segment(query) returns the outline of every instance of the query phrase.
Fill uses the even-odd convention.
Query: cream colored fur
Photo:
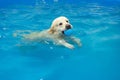
[[[66,41],[66,39],[70,39],[69,40],[74,42],[78,44],[78,46],[82,46],[81,45],[80,39],[73,36],[66,36],[61,32],[66,30],[66,25],[70,25],[72,29],[72,26],[69,22],[69,21],[66,17],[62,16],[60,17],[56,18],[52,23],[51,27],[49,29],[38,32],[32,32],[29,34],[24,34],[23,36],[25,40],[30,41],[39,41],[49,39],[56,43],[56,44],[64,46],[70,49],[73,49],[74,47],[74,46]]]

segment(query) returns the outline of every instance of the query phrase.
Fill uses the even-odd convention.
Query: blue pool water
[[[24,5],[21,0],[20,4],[18,3],[13,3],[9,1],[7,3],[12,4],[6,7],[1,2],[0,15],[0,80],[120,80],[120,5],[119,0],[115,3],[114,1],[110,0],[111,2],[107,0],[102,2],[96,1],[87,2],[83,0],[82,1],[84,2],[79,2],[73,3],[75,2],[71,0],[67,2],[67,0],[64,4],[58,0],[54,0],[57,2],[52,3],[48,2],[48,3],[44,0],[40,2],[36,2],[33,0],[34,2],[30,2],[30,4],[26,4],[27,0]],[[81,39],[82,45],[82,47],[77,47],[75,44],[75,48],[74,50],[70,50],[64,47],[51,44],[32,44],[26,45],[22,42],[20,37],[13,37],[14,32],[17,30],[29,30],[36,31],[43,30],[49,28],[53,19],[62,15],[67,17],[71,20],[70,21],[74,28],[74,35]],[[23,44],[21,47],[17,46],[18,43]],[[108,3],[104,2],[108,1]],[[80,0],[75,0],[78,1]]]

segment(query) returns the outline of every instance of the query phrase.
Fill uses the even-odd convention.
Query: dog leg
[[[70,49],[73,49],[75,47],[73,45],[68,43],[64,40],[58,40],[58,42],[59,44],[64,46]]]
[[[70,37],[73,42],[75,42],[80,48],[82,45],[80,39],[75,37]]]

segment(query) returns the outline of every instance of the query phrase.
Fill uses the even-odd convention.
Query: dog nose
[[[69,25],[66,25],[66,29],[71,29],[71,25],[67,24]]]

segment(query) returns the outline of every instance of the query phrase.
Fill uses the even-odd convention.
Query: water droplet
[[[2,35],[0,35],[0,40],[2,37]]]
[[[61,59],[64,59],[64,56],[61,56]]]
[[[42,80],[43,80],[43,78],[39,79]]]
[[[6,30],[8,29],[4,27],[4,28],[1,29]]]
[[[50,47],[50,49],[53,49],[53,47]]]

